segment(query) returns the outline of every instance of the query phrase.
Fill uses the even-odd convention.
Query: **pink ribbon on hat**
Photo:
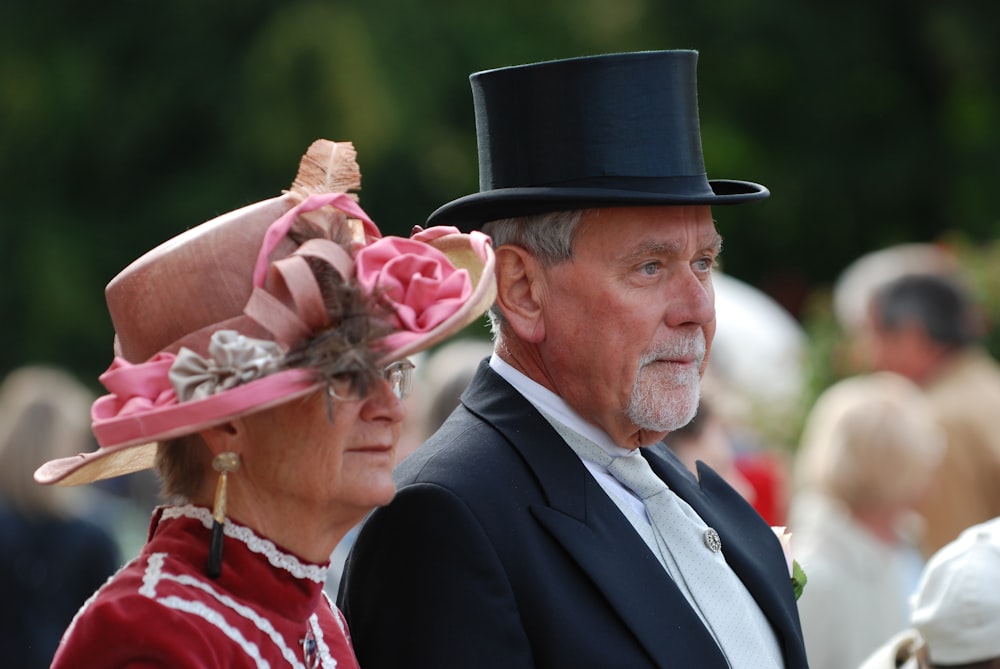
[[[110,393],[99,398],[93,403],[91,410],[92,419],[99,444],[101,441],[100,428],[107,422],[133,415],[145,413],[157,407],[162,407],[177,403],[176,393],[168,377],[169,370],[176,358],[173,354],[160,352],[146,362],[133,365],[123,358],[116,356],[111,365],[99,378],[101,382]]]
[[[332,206],[354,217],[363,222],[366,242],[381,238],[381,234],[376,225],[353,199],[345,193],[325,193],[311,195],[276,220],[266,231],[258,256],[253,279],[254,287],[263,287],[269,263],[268,259],[281,240],[285,238],[297,218],[301,214],[316,210],[328,205]]]
[[[323,193],[310,195],[271,224],[265,233],[254,269],[252,294],[244,310],[246,314],[271,333],[275,340],[285,348],[314,334],[328,325],[326,310],[320,289],[304,257],[319,257],[336,269],[346,280],[354,275],[354,264],[349,254],[339,244],[327,239],[312,239],[305,242],[288,257],[270,263],[269,257],[287,235],[299,215],[330,205],[362,221],[366,243],[381,238],[381,233],[370,218],[351,197],[343,193]]]

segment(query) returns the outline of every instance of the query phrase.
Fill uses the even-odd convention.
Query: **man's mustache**
[[[704,360],[707,348],[704,334],[699,330],[696,336],[679,338],[673,341],[666,342],[658,346],[655,350],[645,353],[640,357],[639,364],[640,368],[658,360],[694,359],[699,369]]]

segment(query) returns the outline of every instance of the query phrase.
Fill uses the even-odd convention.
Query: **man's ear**
[[[522,247],[507,244],[496,249],[497,303],[507,322],[517,337],[524,341],[535,343],[542,341],[545,335],[543,314],[544,274],[537,259]]]

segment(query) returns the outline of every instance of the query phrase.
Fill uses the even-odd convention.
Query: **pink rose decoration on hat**
[[[412,238],[386,237],[374,241],[358,250],[355,259],[357,280],[366,292],[377,295],[392,308],[397,330],[383,340],[384,348],[391,350],[400,349],[438,327],[464,307],[473,291],[473,282],[467,270],[456,268],[444,253],[430,244],[435,239],[452,234],[460,234],[457,228],[440,226],[418,232]]]

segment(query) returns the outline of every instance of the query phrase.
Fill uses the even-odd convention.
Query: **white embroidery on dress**
[[[139,593],[168,606],[198,615],[217,625],[228,636],[237,641],[248,655],[256,658],[259,654],[259,648],[253,643],[244,643],[244,638],[237,639],[230,634],[221,615],[200,602],[184,599],[179,596],[158,597],[155,590],[161,581],[172,581],[207,594],[238,615],[249,621],[259,630],[268,636],[291,666],[304,669],[282,635],[273,626],[271,622],[261,616],[253,609],[236,601],[230,596],[219,591],[211,584],[201,578],[167,573],[162,570],[165,553],[156,553],[151,555],[143,578],[143,583]]]
[[[142,584],[139,593],[150,598],[155,598],[156,587],[161,577],[163,564],[166,554],[164,553],[154,553],[150,557],[143,575]]]
[[[325,590],[324,590],[322,594],[333,614],[333,616],[346,640],[348,641],[348,645],[351,645],[350,640],[350,635],[346,625],[346,620],[341,612]]]
[[[162,581],[173,581],[185,587],[203,592],[237,615],[249,621],[272,641],[288,664],[295,669],[305,669],[292,648],[286,643],[286,639],[274,628],[273,624],[254,609],[238,602],[231,596],[219,590],[209,581],[203,577],[172,574],[163,570],[166,553],[155,553],[150,556],[143,577],[140,593],[172,608],[198,615],[216,626],[227,636],[235,641],[260,666],[269,666],[260,657],[260,650],[257,645],[246,640],[239,631],[227,623],[222,615],[202,602],[186,599],[177,595],[158,597],[155,590]],[[166,519],[187,518],[201,521],[206,527],[210,526],[211,516],[207,509],[190,506],[166,508],[161,516]],[[338,665],[323,638],[322,630],[318,623],[318,617],[314,612],[308,622],[314,632],[323,666],[332,669]],[[233,535],[228,531],[232,524],[226,523],[227,533],[251,547],[245,536]],[[283,556],[270,541],[259,540],[270,546],[269,550],[278,556]],[[337,612],[327,594],[321,591],[327,605]],[[237,526],[252,538],[258,538],[247,528]],[[283,567],[268,555],[269,562],[277,568]],[[335,616],[343,632],[344,624],[339,616]],[[294,556],[284,556],[302,566]],[[286,570],[295,575],[295,569]]]
[[[252,623],[262,632],[268,636],[279,649],[283,657],[294,667],[304,669],[303,665],[299,663],[296,654],[287,644],[284,637],[275,629],[270,621],[260,615],[252,608],[239,603],[230,596],[219,591],[206,581],[194,577],[182,575],[181,576],[165,575],[165,577],[186,586],[200,590],[213,597],[220,603]]]
[[[200,616],[216,627],[236,643],[252,658],[259,669],[270,669],[270,664],[261,656],[259,647],[245,638],[239,630],[228,624],[218,612],[210,609],[200,602],[195,602],[175,596],[170,596],[156,600],[167,607]]]
[[[323,667],[331,669],[335,669],[337,665],[336,659],[332,657],[330,650],[324,639],[323,631],[318,621],[318,617],[314,612],[310,617],[308,622],[317,644],[317,648]]]
[[[224,526],[225,535],[243,542],[252,552],[265,556],[272,566],[288,572],[296,578],[311,580],[316,583],[325,584],[327,576],[327,567],[305,564],[294,556],[280,551],[274,543],[254,533],[250,528],[227,521]],[[213,521],[210,509],[186,505],[165,508],[162,515],[164,519],[184,517],[201,521],[206,528],[211,528]]]

